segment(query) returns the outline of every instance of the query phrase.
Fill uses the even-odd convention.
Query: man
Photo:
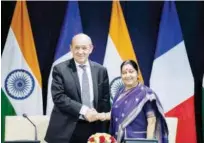
[[[109,112],[110,108],[109,81],[106,68],[96,63],[89,60],[89,55],[92,53],[93,47],[91,39],[86,35],[81,33],[74,36],[70,47],[73,55],[73,59],[64,62],[57,65],[53,68],[52,97],[53,97],[54,107],[51,116],[50,121],[45,139],[49,143],[87,143],[88,137],[93,134],[97,132],[104,132],[105,126],[105,122],[97,121],[97,113],[104,112]]]

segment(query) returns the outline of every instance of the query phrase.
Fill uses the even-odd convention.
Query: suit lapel
[[[75,81],[75,82],[77,89],[78,94],[77,94],[80,101],[81,103],[81,95],[80,97],[81,94],[80,85],[77,71],[76,66],[74,60],[75,59],[71,59],[69,67],[71,69],[71,73]]]
[[[93,85],[94,99],[94,107],[96,108],[98,104],[98,85],[97,80],[98,82],[97,74],[97,70],[93,62],[91,60],[90,63],[91,70]]]

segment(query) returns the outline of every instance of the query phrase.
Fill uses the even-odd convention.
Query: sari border
[[[140,102],[137,107],[138,108],[136,108],[131,112],[129,114],[123,121],[119,126],[117,138],[117,142],[121,142],[123,134],[124,134],[124,130],[138,115],[141,111],[143,107],[147,101],[151,101],[155,100],[156,101],[156,105],[160,114],[161,114],[164,120],[165,120],[165,117],[163,113],[163,109],[161,105],[157,100],[158,99],[155,93],[153,92],[152,94],[148,94],[146,90],[145,98],[140,101]],[[160,138],[158,135],[159,134],[157,130],[156,132],[156,126],[155,128],[155,135]],[[166,137],[168,133],[166,135],[166,131],[164,135]]]
[[[119,126],[117,140],[117,142],[120,142],[124,133],[124,130],[123,132],[124,128],[125,128],[134,120],[141,111],[143,106],[144,106],[144,105],[148,100],[149,99],[145,97],[139,104],[137,108],[136,108],[131,112],[130,113]]]

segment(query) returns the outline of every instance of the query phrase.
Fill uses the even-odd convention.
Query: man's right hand
[[[88,109],[85,115],[84,116],[86,120],[90,122],[93,122],[99,119],[97,117],[98,112],[94,109],[92,108],[93,109]]]

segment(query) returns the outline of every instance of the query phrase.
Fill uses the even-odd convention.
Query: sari
[[[127,91],[125,91],[123,87],[116,95],[113,101],[111,112],[110,130],[112,135],[116,138],[118,143],[120,143],[126,138],[146,138],[147,134],[147,124],[148,126],[147,119],[148,117],[155,116],[156,118],[156,123],[155,127],[154,136],[158,141],[160,143],[168,143],[168,130],[166,122],[164,116],[164,114],[162,106],[157,96],[151,89],[144,85],[140,83],[137,86]]]

